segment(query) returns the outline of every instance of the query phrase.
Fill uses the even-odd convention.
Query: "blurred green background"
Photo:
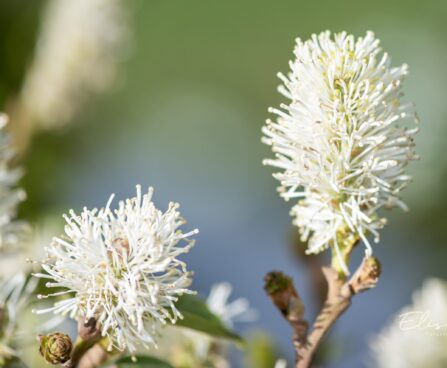
[[[403,194],[411,210],[408,214],[396,210],[389,214],[390,220],[375,251],[385,268],[378,288],[359,297],[334,330],[337,353],[329,367],[360,367],[368,364],[368,339],[387,323],[392,314],[409,302],[411,293],[428,276],[446,277],[447,193],[443,185],[447,177],[446,125],[447,111],[445,87],[447,83],[447,2],[443,1],[233,1],[126,1],[133,16],[129,27],[133,35],[129,56],[121,67],[117,83],[108,92],[88,101],[69,125],[62,129],[41,132],[34,136],[27,153],[20,163],[27,171],[21,182],[29,195],[20,210],[21,217],[37,223],[48,217],[57,217],[69,209],[104,205],[112,191],[120,198],[133,195],[135,184],[155,186],[155,202],[163,209],[170,200],[179,201],[190,228],[199,227],[198,243],[187,259],[196,273],[194,286],[205,295],[213,282],[227,280],[234,284],[235,296],[246,296],[261,315],[256,327],[269,331],[278,342],[284,356],[292,359],[289,328],[262,292],[262,277],[270,269],[280,269],[294,276],[304,298],[312,305],[312,290],[307,268],[294,254],[292,240],[295,232],[288,214],[289,206],[277,196],[270,168],[262,167],[261,160],[272,155],[260,142],[260,128],[268,116],[267,107],[279,105],[283,98],[276,92],[278,71],[287,71],[296,36],[305,39],[312,34],[328,29],[335,31],[345,30],[359,36],[372,29],[395,64],[408,63],[411,71],[404,85],[407,100],[414,101],[421,121],[416,143],[421,160],[410,165],[414,181]],[[2,0],[0,7],[0,97],[3,110],[19,91],[25,72],[33,56],[41,13],[46,1]],[[309,307],[309,317],[316,313]]]

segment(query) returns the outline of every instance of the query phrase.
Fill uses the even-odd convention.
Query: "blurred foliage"
[[[280,358],[277,347],[271,337],[264,332],[257,330],[259,331],[253,331],[246,337],[247,343],[247,349],[246,347],[244,366],[248,368],[256,367],[257,368],[271,368],[275,366],[276,361]]]
[[[31,1],[23,0],[7,0],[1,2],[0,21],[0,93],[0,102],[3,107],[11,95],[17,93],[19,89],[28,65],[32,59],[39,25],[39,18],[41,7],[45,0],[35,0]]]
[[[205,333],[211,336],[233,340],[240,343],[242,342],[242,338],[234,332],[228,329],[221,320],[221,319],[211,312],[206,303],[206,302],[193,295],[185,294],[179,298],[179,299],[176,303],[176,307],[180,312],[184,318],[178,320],[176,324],[178,326],[184,327]]]
[[[170,364],[166,362],[159,359],[147,356],[137,356],[133,361],[131,357],[122,357],[116,360],[103,365],[99,368],[105,368],[113,366],[119,368],[174,368]]]
[[[70,166],[70,158],[75,154],[78,144],[76,139],[67,139],[67,135],[71,136],[69,127],[62,130],[44,131],[39,132],[33,139],[30,146],[25,154],[21,159],[20,166],[26,168],[24,177],[23,175],[20,185],[25,188],[27,193],[27,200],[20,206],[19,217],[32,221],[39,222],[43,214],[50,216],[54,215],[60,219],[61,213],[66,212],[68,208],[60,208],[60,204],[54,194],[58,192],[58,182],[60,179],[60,167],[65,167]]]

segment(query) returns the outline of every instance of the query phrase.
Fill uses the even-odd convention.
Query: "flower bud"
[[[304,314],[304,306],[294,286],[291,278],[281,272],[273,271],[267,274],[264,279],[265,283],[264,288],[268,295],[269,295],[273,302],[285,317],[296,316],[298,320]]]
[[[381,265],[377,258],[370,256],[369,255],[364,262],[363,272],[361,276],[364,279],[371,282],[378,281],[376,280],[380,277],[381,271]]]
[[[377,258],[371,256],[367,256],[363,259],[362,263],[352,278],[349,284],[351,292],[356,293],[369,289],[375,286],[379,279],[381,272],[381,265]]]
[[[56,332],[48,335],[39,336],[40,344],[40,353],[47,362],[54,365],[63,363],[67,362],[70,358],[71,353],[72,349],[72,342],[69,336],[60,332]]]

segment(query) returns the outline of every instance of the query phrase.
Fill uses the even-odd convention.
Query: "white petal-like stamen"
[[[379,42],[370,31],[362,38],[356,39],[344,32],[331,36],[329,30],[304,42],[297,38],[295,53],[296,59],[290,63],[291,71],[287,76],[280,74],[283,85],[279,89],[290,100],[289,104],[269,111],[277,115],[276,121],[268,120],[263,129],[263,142],[271,146],[276,158],[263,161],[281,170],[273,176],[282,183],[279,188],[280,195],[287,200],[299,198],[291,213],[304,241],[308,241],[308,252],[317,253],[331,245],[339,255],[338,247],[334,240],[341,228],[348,228],[353,235],[364,241],[368,252],[373,251],[366,237],[371,233],[378,241],[378,232],[386,221],[376,213],[382,207],[406,207],[399,198],[399,193],[412,178],[404,173],[409,160],[415,159],[413,135],[418,129],[409,129],[402,125],[415,122],[415,115],[411,105],[401,103],[403,78],[407,73],[407,65],[392,68],[388,54],[380,55]],[[346,268],[343,260],[340,255],[341,268]]]
[[[177,257],[189,251],[195,242],[188,237],[197,234],[197,230],[183,234],[179,229],[185,222],[178,211],[178,204],[170,203],[167,211],[163,213],[155,207],[151,199],[153,191],[151,187],[147,194],[142,195],[141,188],[137,185],[137,196],[119,203],[118,209],[110,210],[111,200],[105,208],[89,210],[85,208],[81,214],[77,215],[72,211],[66,217],[65,236],[55,239],[47,251],[49,258],[42,263],[43,268],[54,282],[47,283],[47,287],[62,287],[72,292],[72,298],[56,302],[53,307],[38,312],[42,313],[51,311],[75,318],[96,318],[102,330],[103,335],[109,337],[111,347],[135,352],[138,346],[156,345],[155,337],[159,324],[174,323],[183,316],[174,306],[179,295],[193,292],[187,288],[191,285],[191,274]],[[37,274],[34,276],[47,278],[47,275]]]

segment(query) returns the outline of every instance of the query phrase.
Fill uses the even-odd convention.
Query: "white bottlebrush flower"
[[[20,347],[20,341],[25,337],[21,333],[18,326],[20,318],[23,318],[22,314],[30,302],[30,297],[36,288],[37,280],[34,279],[27,281],[27,277],[23,273],[19,273],[11,277],[0,281],[0,367],[7,363],[9,359],[19,356],[17,349]]]
[[[373,367],[384,368],[423,368],[428,367],[439,368],[447,366],[447,282],[439,279],[427,279],[420,290],[414,293],[412,300],[412,305],[403,308],[389,325],[371,341]]]
[[[29,229],[25,223],[15,220],[18,204],[25,199],[25,191],[16,188],[17,182],[21,176],[21,169],[11,169],[10,165],[11,161],[15,154],[14,150],[11,146],[9,138],[4,132],[4,128],[8,121],[7,115],[0,113],[0,251],[8,251],[17,247],[24,238]]]
[[[370,31],[365,37],[356,39],[344,32],[332,36],[328,30],[304,42],[298,39],[294,50],[296,59],[290,62],[291,71],[287,76],[279,74],[283,84],[279,91],[290,100],[288,104],[282,104],[280,109],[270,109],[277,117],[276,121],[268,121],[263,130],[265,143],[271,145],[276,157],[263,162],[282,170],[273,176],[281,182],[279,191],[286,200],[300,198],[291,213],[304,241],[308,241],[308,253],[317,253],[331,245],[340,257],[342,245],[338,242],[337,233],[347,231],[365,243],[368,253],[372,251],[367,236],[372,234],[376,243],[385,221],[377,212],[381,207],[390,208],[396,206],[406,209],[398,194],[411,179],[405,172],[408,161],[415,158],[413,136],[417,129],[408,129],[399,124],[415,117],[411,104],[401,104],[403,78],[407,73],[407,66],[392,67],[387,53],[381,54],[379,42]],[[341,263],[347,272],[346,264]]]
[[[109,209],[113,195],[105,208],[89,210],[85,208],[79,216],[71,210],[69,216],[64,216],[66,223],[64,236],[54,239],[52,244],[47,249],[48,259],[43,262],[42,267],[48,274],[39,274],[35,276],[51,279],[47,287],[65,288],[66,291],[53,293],[47,296],[56,296],[69,293],[71,297],[55,303],[53,307],[38,312],[52,311],[59,314],[68,315],[73,318],[95,318],[99,323],[103,335],[109,337],[111,346],[121,350],[136,351],[138,345],[146,346],[155,345],[155,335],[160,324],[173,323],[183,315],[174,307],[178,297],[185,293],[194,293],[188,289],[191,282],[191,272],[187,271],[186,264],[177,258],[194,246],[194,241],[188,238],[198,230],[184,233],[179,229],[185,222],[178,211],[179,204],[170,203],[168,210],[164,213],[156,208],[151,200],[153,190],[149,189],[148,194],[142,195],[138,185],[136,197],[120,202],[116,210]]]
[[[26,112],[33,122],[49,128],[69,121],[91,94],[99,93],[110,87],[116,78],[117,68],[124,56],[129,40],[128,17],[125,1],[121,0],[78,0],[74,1],[50,0],[47,5],[42,18],[35,57],[26,76],[20,99]]]

